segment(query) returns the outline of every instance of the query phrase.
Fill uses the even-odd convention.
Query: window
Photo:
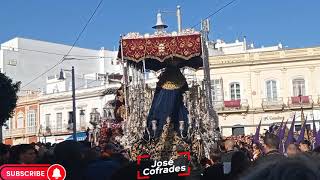
[[[244,127],[243,126],[241,127],[232,127],[232,135],[235,136],[244,135],[245,134],[244,131]]]
[[[13,66],[17,66],[17,60],[15,59],[11,59],[9,60],[8,61],[8,65]]]
[[[71,111],[69,112],[68,113],[68,124],[72,124],[73,122],[73,112]]]
[[[27,131],[30,132],[35,132],[36,130],[36,111],[34,110],[30,110],[29,112],[28,110],[27,117]]]
[[[32,127],[36,126],[36,114],[35,110],[30,110],[32,111],[28,111],[27,120],[27,127]]]
[[[230,86],[230,92],[231,100],[236,100],[241,99],[240,94],[240,84],[238,83],[231,83]]]
[[[61,130],[62,128],[62,113],[57,113],[56,116],[56,124],[57,130]]]
[[[45,125],[46,129],[50,128],[50,114],[46,114],[45,117]]]
[[[213,79],[215,80],[211,80],[211,90],[213,103],[221,101],[223,101],[223,87],[222,83],[223,85],[222,79]]]
[[[275,80],[270,80],[266,81],[266,92],[268,101],[272,101],[277,99],[277,85]]]
[[[83,128],[85,127],[85,110],[80,110],[80,127]]]
[[[23,128],[24,126],[24,114],[20,112],[18,115],[17,120],[17,128]]]
[[[16,121],[15,120],[11,118],[11,125],[10,123],[11,127],[10,125],[11,129],[17,128],[16,127]]]
[[[298,79],[294,79],[292,82],[293,86],[293,96],[298,96],[300,95],[305,96],[305,80],[302,78],[296,78]]]
[[[68,130],[71,130],[73,127],[73,112],[71,111],[69,112],[68,113]]]

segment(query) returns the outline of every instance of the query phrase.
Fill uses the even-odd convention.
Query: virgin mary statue
[[[184,76],[176,63],[170,63],[160,75],[157,84],[154,96],[147,120],[147,130],[150,138],[159,138],[163,130],[163,126],[167,123],[167,119],[170,119],[174,126],[174,131],[176,131],[178,135],[186,136],[188,124],[188,112],[183,102],[183,96],[184,92],[188,90],[188,85],[186,80]]]

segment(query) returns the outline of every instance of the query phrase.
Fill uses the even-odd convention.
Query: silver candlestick
[[[154,138],[156,133],[157,127],[157,120],[152,120],[151,122],[152,126],[152,130],[154,134]]]

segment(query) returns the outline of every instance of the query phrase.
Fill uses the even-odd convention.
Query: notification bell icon
[[[61,165],[57,164],[54,164],[50,166],[47,171],[47,176],[48,180],[64,180],[66,177],[66,172],[65,168]]]
[[[60,179],[58,178],[62,177],[59,169],[57,168],[56,167],[53,171],[52,177],[56,179]]]

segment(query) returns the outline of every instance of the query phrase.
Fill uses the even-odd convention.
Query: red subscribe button
[[[24,164],[7,164],[0,167],[0,178],[3,180],[64,180],[66,176],[66,171],[64,167],[58,164],[51,165],[47,164],[28,164],[30,165]]]

